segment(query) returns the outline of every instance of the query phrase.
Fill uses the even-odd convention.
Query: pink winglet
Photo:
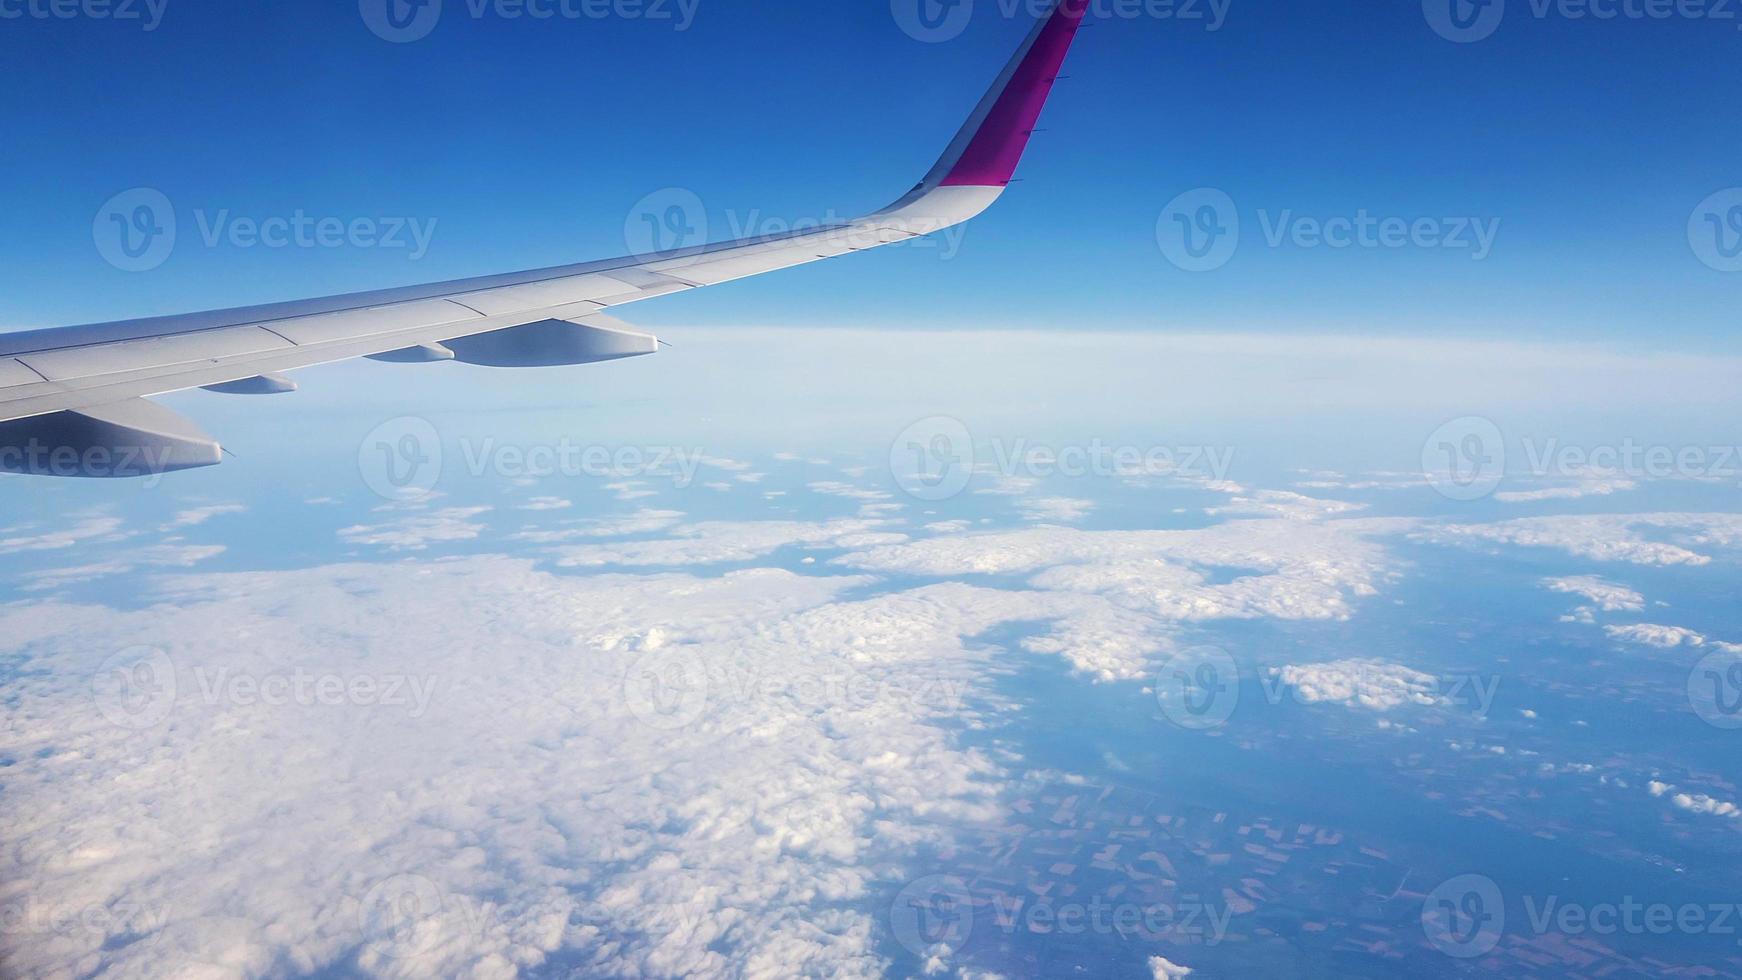
[[[1088,8],[1089,0],[1062,0],[1044,27],[955,166],[941,182],[944,186],[1008,186]]]

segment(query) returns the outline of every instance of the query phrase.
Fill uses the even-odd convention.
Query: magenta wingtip
[[[1010,183],[1087,10],[1090,0],[1061,0],[956,164],[940,183],[946,186],[1005,186]]]

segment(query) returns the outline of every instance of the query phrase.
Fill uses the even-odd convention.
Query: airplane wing
[[[534,367],[591,363],[656,353],[659,341],[605,313],[615,307],[933,234],[979,215],[1000,196],[1010,181],[1086,11],[1088,0],[1056,0],[923,182],[891,206],[857,220],[806,231],[725,242],[662,253],[274,305],[0,335],[0,471],[52,476],[129,477],[218,464],[222,447],[190,420],[145,398],[196,387],[227,394],[277,394],[297,389],[283,371],[362,356],[390,362],[454,361],[496,367]]]

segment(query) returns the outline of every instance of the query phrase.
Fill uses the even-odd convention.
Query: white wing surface
[[[1029,36],[935,167],[917,187],[890,207],[856,220],[822,228],[653,254],[426,285],[248,308],[0,335],[0,471],[52,476],[128,477],[217,464],[221,446],[190,420],[147,400],[147,396],[194,388],[255,396],[296,390],[286,371],[360,356],[395,362],[456,361],[503,368],[584,364],[656,353],[659,341],[605,313],[615,307],[929,235],[971,219],[994,203],[1009,183],[1085,13],[1088,0],[1060,0]]]

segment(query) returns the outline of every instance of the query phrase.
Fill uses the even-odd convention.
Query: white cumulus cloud
[[[1288,666],[1272,669],[1272,676],[1294,689],[1298,698],[1308,704],[1328,703],[1382,712],[1410,704],[1428,706],[1442,703],[1437,691],[1439,683],[1435,676],[1397,664],[1367,659],[1349,659],[1333,662]]]

